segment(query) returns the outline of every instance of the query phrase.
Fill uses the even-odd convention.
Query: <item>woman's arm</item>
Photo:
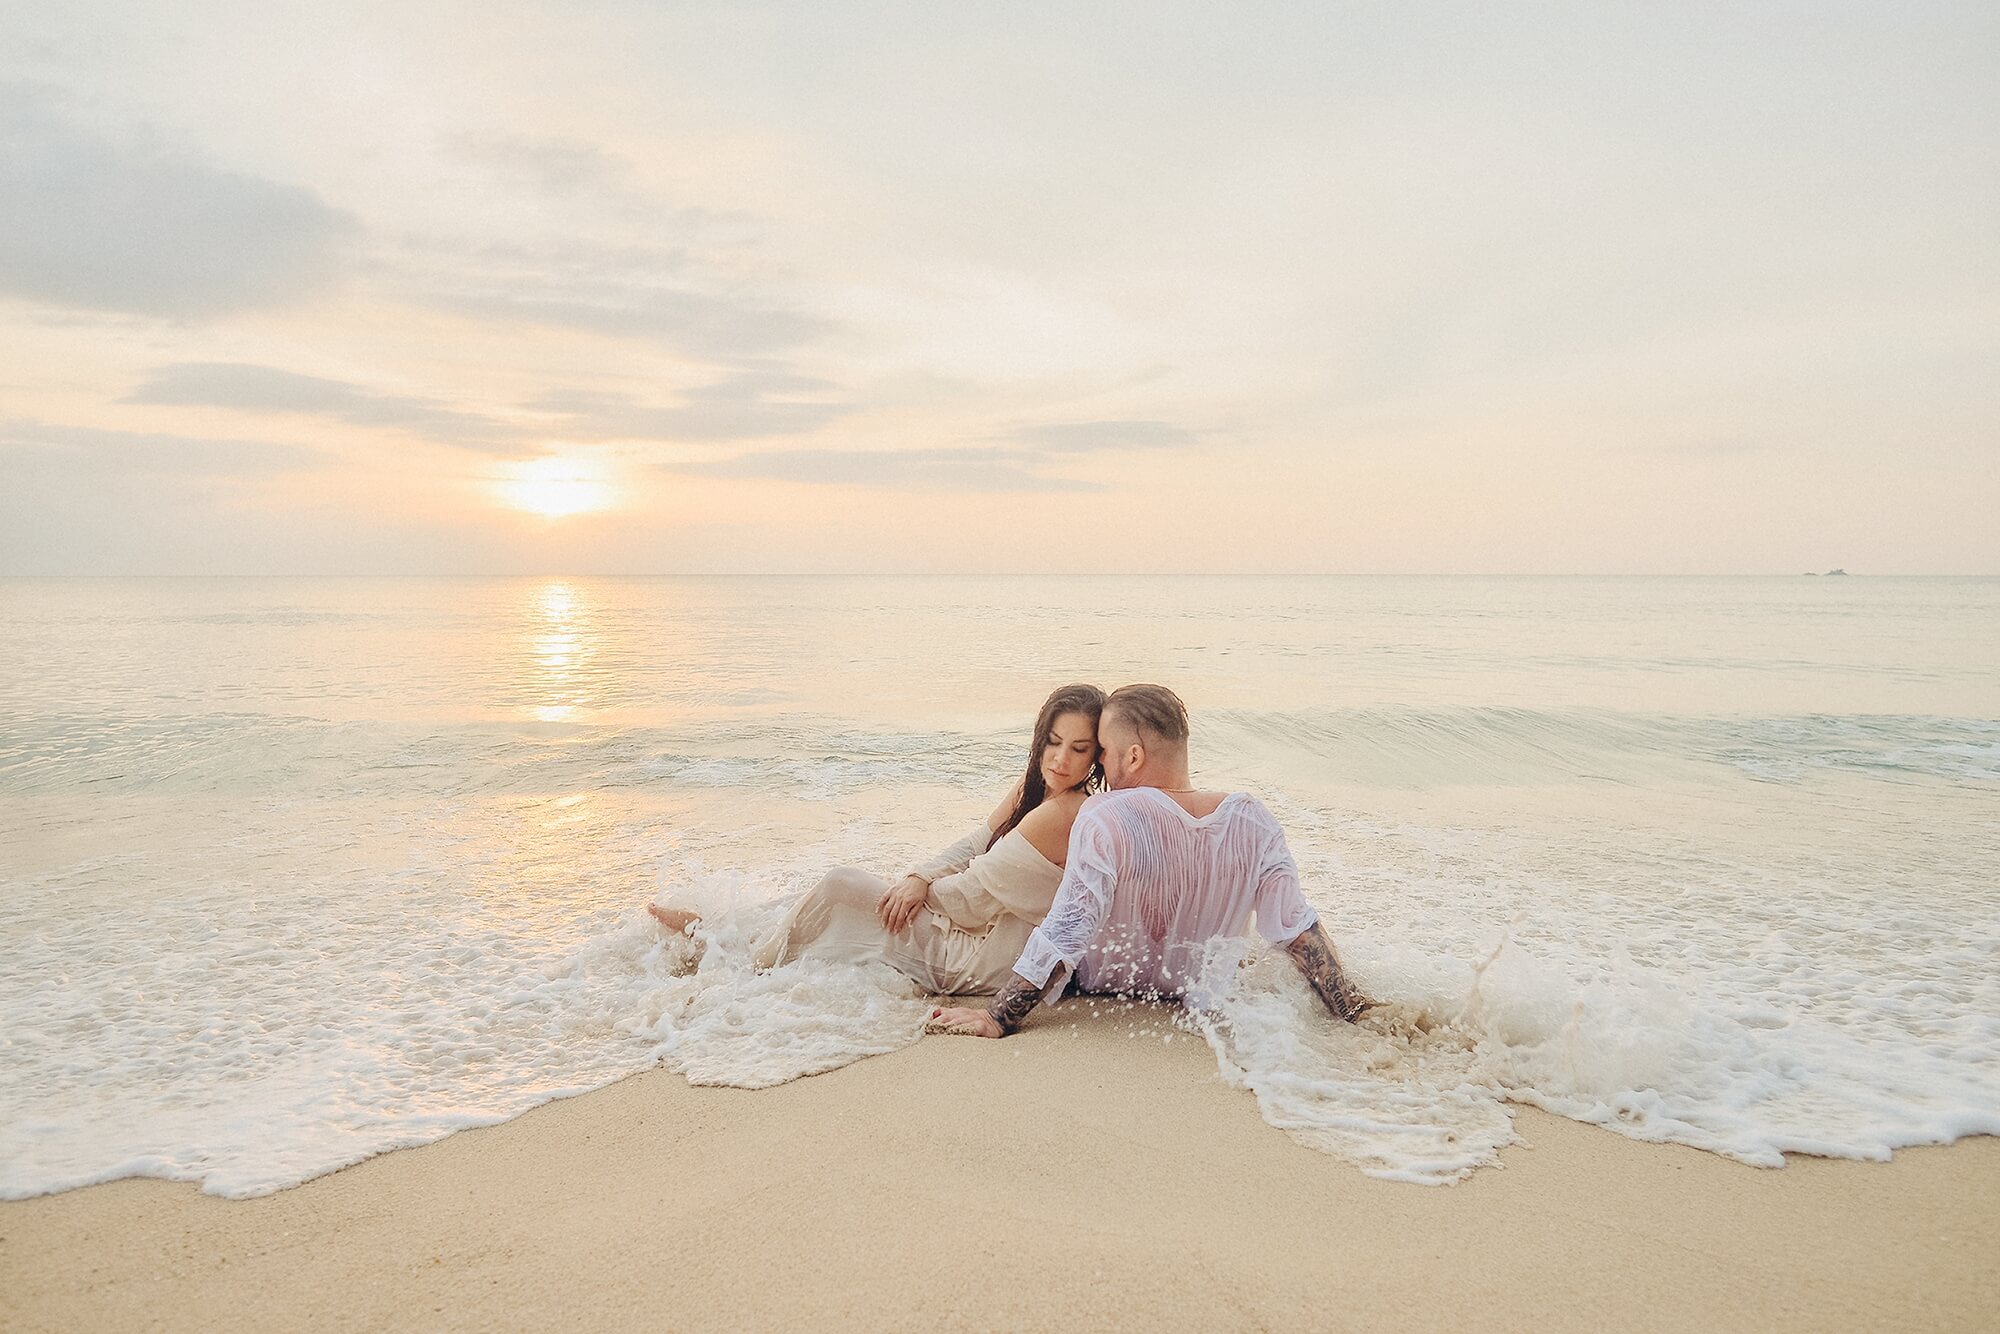
[[[947,905],[929,892],[941,880],[956,880],[992,843],[992,838],[1012,816],[1028,779],[1017,778],[982,826],[902,878],[903,882],[882,896],[882,924],[894,935],[916,919],[916,911],[930,901],[960,926],[973,930],[990,925],[1007,908],[988,894],[954,894]],[[1028,818],[1049,807],[1044,801]],[[1068,841],[1068,826],[1064,826],[1063,838]]]
[[[1049,911],[1067,855],[1071,829],[1084,799],[1082,794],[1066,793],[1051,797],[1026,816],[1014,830],[1055,870],[1038,869],[1014,860],[1003,867],[973,865],[964,872],[932,882],[928,901],[957,925],[970,930],[983,929],[1009,913],[1038,925]]]
[[[987,820],[944,850],[916,866],[884,895],[878,906],[878,913],[886,929],[893,934],[906,928],[929,898],[930,887],[936,882],[962,873],[989,845],[995,832],[1011,815],[1020,798],[1025,780],[1017,780],[1007,795]]]
[[[969,931],[978,931],[990,926],[1006,911],[1006,905],[993,896],[980,875],[969,871],[942,878],[930,885],[928,903],[959,927]]]
[[[927,883],[963,870],[985,847],[991,836],[990,830],[983,824],[972,828],[949,846],[912,866],[906,873],[906,878],[915,878]]]

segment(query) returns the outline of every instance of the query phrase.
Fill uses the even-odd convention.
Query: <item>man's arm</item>
[[[1286,945],[1286,951],[1314,990],[1333,1013],[1351,1023],[1375,1004],[1356,989],[1341,968],[1336,951],[1319,924],[1316,922]]]
[[[933,1032],[1000,1038],[1016,1031],[1024,1019],[1041,1001],[1041,990],[1037,985],[1015,974],[996,995],[984,1011],[965,1007],[934,1009],[926,1030]]]
[[[1041,987],[1015,974],[994,997],[986,1012],[1005,1035],[1016,1031],[1027,1016],[1040,1003],[1042,996]]]

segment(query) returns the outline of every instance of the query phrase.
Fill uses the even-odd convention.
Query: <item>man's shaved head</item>
[[[1151,684],[1134,684],[1117,689],[1106,700],[1105,717],[1117,714],[1115,725],[1121,732],[1128,729],[1136,733],[1140,744],[1150,751],[1185,751],[1190,735],[1188,714],[1184,704],[1175,692],[1163,686]]]

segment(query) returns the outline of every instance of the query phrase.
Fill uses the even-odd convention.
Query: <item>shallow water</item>
[[[915,1041],[925,1007],[888,973],[812,963],[757,978],[742,965],[745,937],[832,862],[894,870],[984,812],[1013,773],[1040,696],[1066,679],[1172,683],[1194,707],[1199,778],[1258,792],[1287,825],[1309,892],[1382,1016],[1355,1030],[1324,1019],[1283,959],[1219,957],[1230,999],[1196,1026],[1273,1124],[1382,1176],[1439,1182],[1493,1161],[1515,1102],[1768,1165],[1793,1150],[1868,1157],[2000,1126],[2000,580],[1110,579],[348,580],[0,580],[0,1001],[0,1195],[21,1196],[136,1173],[196,1179],[223,1195],[265,1192],[397,1145],[420,1143],[664,1061],[700,1081],[767,1085]],[[660,892],[707,907],[716,936],[695,972],[638,908]]]

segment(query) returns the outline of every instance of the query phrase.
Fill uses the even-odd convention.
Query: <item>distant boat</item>
[[[1836,568],[1826,572],[1826,576],[1847,576],[1848,572],[1841,568]]]

